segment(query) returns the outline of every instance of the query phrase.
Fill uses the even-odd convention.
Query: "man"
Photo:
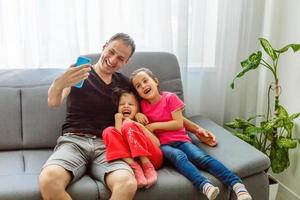
[[[108,186],[112,193],[111,200],[123,200],[133,199],[135,193],[137,188],[137,183],[130,167],[122,161],[107,162],[105,158],[105,147],[102,138],[102,132],[106,127],[114,125],[114,115],[117,111],[117,107],[112,102],[111,95],[114,88],[128,86],[129,82],[128,78],[116,71],[123,67],[135,51],[135,43],[127,34],[119,33],[110,38],[110,39],[103,47],[102,53],[97,63],[93,67],[88,65],[77,67],[73,65],[69,68],[53,82],[48,91],[48,106],[53,107],[60,106],[67,96],[67,113],[65,122],[63,126],[63,135],[58,140],[54,152],[49,158],[43,167],[39,179],[41,194],[44,199],[71,199],[70,195],[66,192],[66,187],[72,182],[76,181],[88,170],[92,177],[100,181]],[[72,87],[81,80],[85,80],[82,88]]]

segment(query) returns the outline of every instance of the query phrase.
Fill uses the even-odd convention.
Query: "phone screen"
[[[76,67],[79,66],[86,64],[91,64],[91,59],[90,59],[86,57],[81,56],[79,57],[78,58],[76,63]],[[84,80],[79,81],[78,83],[76,83],[75,87],[80,88],[83,86]]]

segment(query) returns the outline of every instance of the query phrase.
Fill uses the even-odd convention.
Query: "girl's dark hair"
[[[158,81],[158,78],[156,77],[152,71],[147,68],[140,68],[136,70],[131,73],[130,77],[131,83],[134,76],[135,76],[140,72],[144,72],[148,75],[156,82]]]
[[[118,87],[114,89],[112,94],[112,98],[113,102],[116,106],[118,106],[121,96],[125,93],[129,93],[134,95],[137,100],[139,101],[138,95],[135,90],[136,89],[131,88],[133,87],[129,87],[121,88]]]
[[[134,77],[140,72],[144,72],[148,75],[149,75],[151,79],[152,79],[156,82],[158,83],[158,79],[156,75],[154,75],[154,73],[150,70],[147,68],[140,68],[136,70],[131,73],[130,78],[131,84],[132,82]],[[158,85],[158,90],[160,93],[159,83]]]

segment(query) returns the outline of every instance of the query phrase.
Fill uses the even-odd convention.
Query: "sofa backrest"
[[[52,148],[55,144],[57,139],[61,132],[60,130],[65,114],[65,105],[56,109],[50,109],[47,105],[47,91],[53,79],[64,71],[63,69],[29,69],[25,70],[15,69],[13,70],[0,70],[0,150],[32,149],[39,148]]]
[[[168,91],[176,93],[183,101],[183,91],[180,70],[179,65],[176,57],[174,54],[163,52],[136,52],[129,61],[120,71],[124,74],[129,77],[132,72],[137,69],[143,67],[148,68],[158,77],[159,81],[159,86],[161,91]],[[101,54],[90,54],[84,56],[91,58],[94,65],[97,62]]]
[[[48,108],[47,103],[47,91],[50,85],[55,78],[65,70],[63,69],[28,69],[24,70],[16,69],[11,70],[0,70],[0,150],[34,149],[37,148],[53,148],[57,139],[61,133],[61,129],[65,116],[65,104],[57,108]],[[148,68],[156,74],[160,82],[160,89],[163,90],[174,92],[183,99],[183,95],[180,71],[176,57],[172,54],[168,53],[154,52],[136,52],[125,67],[120,71],[126,75],[129,76],[132,71],[139,68],[144,67]],[[100,54],[91,54],[86,56],[91,58],[95,64],[98,60]]]

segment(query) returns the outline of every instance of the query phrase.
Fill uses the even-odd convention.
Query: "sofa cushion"
[[[24,173],[24,163],[22,151],[0,151],[0,176],[2,175],[6,175],[19,174]]]
[[[38,177],[40,173],[42,167],[45,162],[52,153],[52,148],[47,150],[36,150],[14,151],[10,151],[0,152],[0,163],[4,163],[6,165],[0,164],[0,199],[10,200],[11,199],[16,200],[31,199],[29,200],[41,199],[39,190],[38,181]],[[98,193],[97,184],[89,176],[85,175],[80,179],[69,187],[67,190],[70,194],[74,200],[79,199],[88,199],[93,200],[98,199]]]
[[[28,150],[22,151],[24,164],[24,173],[27,174],[40,174],[42,167],[46,161],[50,156],[53,152],[53,150],[51,149],[42,149],[40,150]]]
[[[38,180],[39,174],[17,174],[15,175],[0,175],[0,199],[7,200],[38,200],[42,199],[39,190]],[[71,196],[73,200],[94,200],[99,199],[98,191],[96,183],[91,178],[87,176],[83,176],[83,177],[66,189]]]
[[[0,163],[5,163],[5,165],[1,164],[0,167],[0,175],[24,174],[39,174],[43,165],[48,158],[51,154],[52,153],[52,149],[47,149],[49,150],[43,149],[45,150],[32,150],[4,151],[0,151]]]
[[[139,189],[136,194],[134,200],[145,200],[166,199],[186,199],[190,200],[195,199],[206,199],[206,198],[201,191],[196,189],[190,181],[176,170],[168,164],[163,168],[158,170],[158,178],[157,183],[148,189]],[[203,175],[207,177],[214,185],[219,187],[220,191],[219,199],[228,199],[230,195],[230,192],[227,187],[214,177],[206,172],[203,172]],[[99,189],[100,197],[101,200],[108,200],[111,194],[111,193],[101,182],[95,181],[98,185]]]
[[[216,158],[228,168],[230,169],[242,178],[258,173],[266,169],[270,166],[270,161],[267,156],[256,149],[252,146],[243,141],[212,121],[204,117],[200,116],[192,116],[190,120],[211,131],[215,134],[218,141],[218,144],[216,148],[212,148],[200,142],[194,135],[190,134],[191,138],[192,138],[194,143],[198,145],[205,151],[210,155]]]
[[[0,148],[1,150],[5,150],[18,149],[22,147],[21,123],[21,109],[20,104],[21,106],[20,97],[20,90],[17,88],[12,88],[0,87],[0,114],[1,112],[0,119]]]
[[[41,86],[43,87],[25,88],[21,88],[22,106],[22,110],[23,144],[23,148],[29,149],[30,148],[45,148],[54,147],[56,143],[57,138],[61,135],[61,127],[65,117],[65,102],[62,106],[55,108],[49,108],[47,104],[47,93],[49,86]]]
[[[38,188],[38,175],[36,174],[17,174],[13,175],[0,175],[0,189],[1,199],[10,200],[25,200],[23,199],[37,200],[41,199]]]

